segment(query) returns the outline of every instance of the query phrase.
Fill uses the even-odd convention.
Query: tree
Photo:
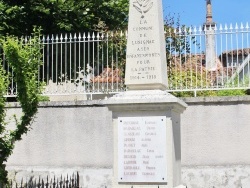
[[[45,0],[41,1],[31,0],[20,0],[16,1],[10,0],[2,0],[0,3],[0,26],[1,34],[4,35],[8,33],[16,36],[29,35],[32,31],[34,26],[40,26],[43,30],[44,34],[51,34],[67,32],[95,31],[101,28],[104,29],[114,30],[123,29],[127,26],[128,6],[128,0],[111,0],[107,1],[99,0]]]
[[[39,82],[37,77],[38,73],[38,67],[41,63],[41,55],[40,51],[41,47],[40,42],[39,32],[35,31],[34,35],[32,37],[29,41],[24,41],[23,39],[19,39],[15,37],[8,36],[0,41],[5,54],[7,62],[11,65],[15,76],[15,81],[18,85],[17,90],[17,98],[20,103],[22,110],[23,114],[19,121],[15,116],[16,125],[16,129],[11,131],[7,129],[5,121],[5,100],[4,96],[6,92],[7,85],[8,85],[6,73],[1,66],[0,69],[0,152],[0,183],[7,183],[7,172],[5,168],[5,163],[13,151],[15,142],[22,139],[21,138],[23,134],[27,133],[37,111],[39,100],[39,96],[42,90],[42,86]]]

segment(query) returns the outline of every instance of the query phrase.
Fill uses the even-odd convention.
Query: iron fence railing
[[[112,32],[108,33],[87,33],[79,34],[54,36],[43,38],[43,65],[40,71],[40,80],[46,83],[44,94],[67,94],[72,93],[76,94],[87,93],[119,92],[124,89],[122,76],[125,57],[126,35],[122,32]]]
[[[28,180],[24,181],[23,179],[19,182],[13,182],[12,179],[8,185],[1,184],[1,181],[0,184],[0,188],[80,188],[79,174],[77,173],[70,176],[67,175],[66,177],[54,178],[56,177],[50,178],[49,179],[48,175],[46,179],[38,178],[39,179],[29,178]]]
[[[169,82],[169,91],[188,91],[211,90],[234,89],[246,89],[250,88],[250,68],[249,64],[250,52],[249,27],[248,23],[233,26],[232,24],[223,26],[221,25],[206,25],[198,27],[186,27],[178,28],[168,32],[167,39],[167,48],[169,52],[169,66],[170,71]]]
[[[189,91],[194,92],[204,90],[241,89],[246,89],[250,88],[250,67],[249,63],[250,59],[250,28],[248,24],[237,25],[208,25],[197,27],[192,27],[166,28],[165,32],[168,70],[168,91],[172,92]],[[39,70],[39,80],[45,83],[44,95],[84,94],[118,93],[125,90],[124,81],[124,73],[126,58],[126,44],[127,32],[110,32],[108,33],[86,33],[43,36],[42,41],[43,64]],[[5,96],[15,96],[16,87],[11,70],[3,56],[2,61],[3,65],[10,73],[10,84]]]

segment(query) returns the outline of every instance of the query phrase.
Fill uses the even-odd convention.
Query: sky
[[[180,19],[180,24],[183,24],[187,26],[198,26],[202,25],[205,21],[206,15],[206,0],[163,0],[163,5],[164,17],[170,13],[172,15],[178,15],[179,13]],[[242,23],[245,25],[247,21],[250,25],[250,0],[212,0],[212,6],[213,20],[215,23],[224,25],[227,24],[233,24],[233,25]]]

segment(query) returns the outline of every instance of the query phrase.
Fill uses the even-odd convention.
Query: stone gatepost
[[[130,6],[126,64],[125,81],[128,91],[116,95],[103,102],[112,112],[113,119],[114,147],[113,177],[112,182],[113,188],[137,188],[141,187],[156,188],[158,187],[173,188],[181,185],[181,139],[180,114],[184,111],[187,106],[184,102],[164,91],[167,87],[167,70],[165,42],[163,25],[162,0],[130,0]]]

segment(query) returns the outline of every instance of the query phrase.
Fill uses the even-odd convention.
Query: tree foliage
[[[42,86],[39,82],[37,77],[38,75],[38,68],[41,63],[41,55],[40,51],[41,49],[39,33],[37,30],[30,40],[26,41],[23,39],[19,39],[15,37],[8,36],[0,41],[5,54],[7,61],[13,69],[15,81],[18,85],[17,90],[17,98],[20,103],[22,110],[22,115],[19,120],[15,117],[16,124],[16,128],[13,130],[9,130],[6,128],[5,117],[5,100],[4,95],[6,91],[7,83],[7,77],[5,72],[1,66],[0,71],[0,137],[0,182],[7,183],[7,172],[5,168],[5,163],[12,152],[16,141],[21,140],[22,135],[27,133],[37,111],[39,100],[39,95],[41,92]]]
[[[101,28],[104,29],[115,30],[122,29],[127,26],[128,6],[128,0],[110,0],[106,1],[100,0],[45,0],[40,1],[34,0],[20,0],[16,1],[10,0],[2,0],[0,3],[0,31],[2,35],[9,34],[19,36],[31,34],[34,26],[40,26],[43,30],[44,34],[60,33],[67,32],[94,31]]]
[[[1,182],[6,182],[7,178],[6,180],[7,173],[5,169],[5,165],[4,162],[6,162],[7,158],[6,156],[8,156],[12,153],[10,152],[13,148],[10,142],[10,138],[8,134],[6,134],[6,130],[5,117],[6,114],[5,109],[5,99],[4,95],[6,91],[7,85],[8,85],[6,73],[3,69],[4,68],[0,67],[0,184],[1,186]]]

